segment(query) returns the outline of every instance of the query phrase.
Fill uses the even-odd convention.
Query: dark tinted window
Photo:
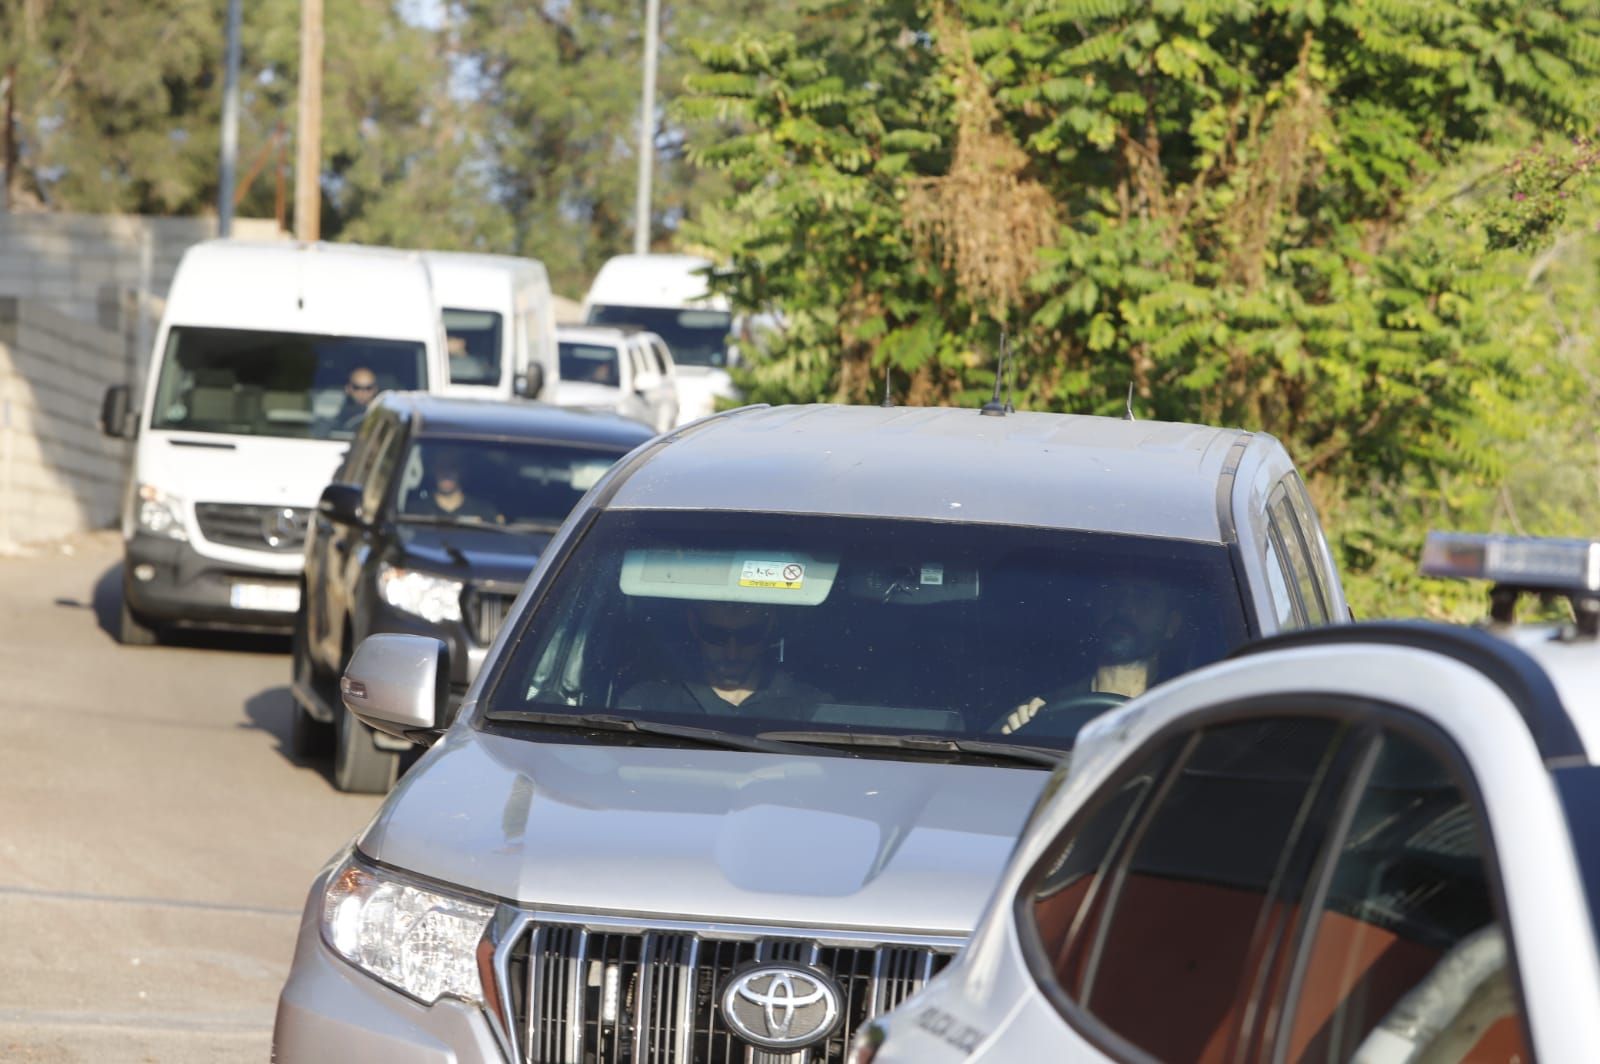
[[[395,492],[395,511],[400,521],[473,522],[532,526],[551,532],[624,452],[539,442],[443,437],[427,437],[414,441],[406,454]]]
[[[1220,725],[1189,739],[1176,759],[1165,750],[1062,842],[1058,866],[1043,878],[1023,924],[1047,956],[1055,983],[1066,996],[1121,1037],[1161,1060],[1186,1062],[1228,1060],[1248,1002],[1301,895],[1315,838],[1304,838],[1310,810],[1343,732],[1333,720],[1293,718]]]
[[[502,352],[502,316],[496,312],[445,308],[441,313],[447,336],[449,375],[452,383],[474,385],[497,385],[501,378]]]
[[[1068,746],[1082,723],[1122,700],[1114,684],[1130,693],[1224,655],[1245,636],[1238,591],[1224,547],[1136,537],[950,523],[772,514],[612,511],[602,514],[571,556],[541,606],[527,617],[525,631],[489,701],[491,710],[570,707],[703,724],[709,712],[724,726],[748,731],[809,726],[992,736]]]
[[[386,390],[415,390],[425,385],[425,349],[422,343],[183,326],[170,331],[152,416],[153,428],[280,437],[348,438],[353,435],[371,398]],[[348,387],[354,379],[361,383],[354,391]]]
[[[559,346],[559,373],[562,381],[595,383],[615,387],[620,387],[619,349],[608,345],[561,342]]]
[[[597,305],[590,308],[588,325],[633,326],[658,334],[667,343],[676,364],[696,366],[724,366],[727,360],[727,344],[733,318],[727,312],[694,308],[668,308],[615,305]]]
[[[1506,1062],[1531,1060],[1522,1038],[1522,1025],[1506,942],[1495,908],[1490,871],[1472,804],[1438,756],[1406,738],[1386,735],[1337,858],[1326,898],[1314,922],[1312,946],[1294,1010],[1288,1060],[1342,1062],[1384,1049],[1384,1059],[1403,1043],[1408,1060]]]

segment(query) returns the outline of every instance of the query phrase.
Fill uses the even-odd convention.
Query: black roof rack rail
[[[1412,648],[1447,657],[1472,667],[1505,693],[1527,726],[1542,758],[1547,762],[1577,758],[1587,761],[1588,753],[1552,682],[1539,664],[1521,648],[1482,629],[1424,621],[1378,621],[1312,627],[1270,636],[1241,646],[1229,656],[1236,659],[1287,648],[1346,645],[1363,643]]]

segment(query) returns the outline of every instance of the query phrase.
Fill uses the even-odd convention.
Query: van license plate
[[[234,584],[231,588],[230,603],[234,609],[292,613],[299,608],[299,589],[295,587],[251,584]]]

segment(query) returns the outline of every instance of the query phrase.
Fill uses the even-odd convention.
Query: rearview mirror
[[[341,483],[332,483],[325,488],[319,500],[317,508],[319,515],[338,523],[359,527],[368,524],[364,510],[362,490],[358,486]]]
[[[131,399],[130,390],[127,385],[113,385],[108,387],[104,395],[100,415],[100,424],[103,434],[108,437],[122,439],[132,436],[128,423],[131,410]]]
[[[341,696],[346,709],[374,729],[412,742],[428,743],[443,726],[448,708],[449,676],[449,653],[447,645],[436,638],[397,634],[378,634],[367,637],[357,648],[340,681]]]

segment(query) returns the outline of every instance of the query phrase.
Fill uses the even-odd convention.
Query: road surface
[[[112,1061],[206,1062],[268,1060],[275,998],[286,974],[304,893],[316,870],[372,816],[379,799],[339,794],[328,781],[326,765],[297,765],[285,750],[290,716],[287,640],[243,637],[196,637],[176,646],[125,648],[110,636],[119,602],[120,540],[99,534],[0,561],[0,906],[0,1055],[5,1062]]]

